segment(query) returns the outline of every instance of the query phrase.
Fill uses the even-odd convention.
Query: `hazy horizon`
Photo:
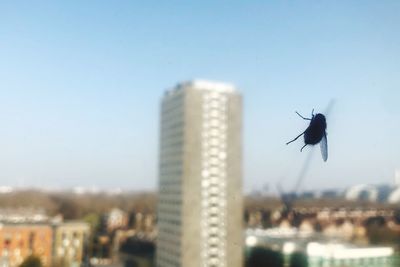
[[[400,2],[388,1],[339,2],[320,2],[304,4],[300,2],[236,2],[166,3],[148,2],[141,5],[128,1],[110,2],[105,1],[18,3],[5,1],[0,3],[0,128],[0,186],[71,187],[128,188],[134,190],[155,190],[157,185],[159,104],[163,92],[180,82],[198,78],[235,84],[244,97],[244,187],[246,191],[262,188],[266,183],[273,192],[278,181],[287,190],[291,189],[310,148],[300,153],[302,139],[286,147],[285,143],[303,131],[308,124],[295,114],[295,109],[307,117],[315,107],[316,112],[323,112],[332,98],[336,100],[328,119],[329,160],[324,164],[316,147],[302,189],[340,188],[361,183],[393,183],[395,169],[400,169],[400,139],[396,137],[400,130],[400,79],[400,37],[398,33]]]

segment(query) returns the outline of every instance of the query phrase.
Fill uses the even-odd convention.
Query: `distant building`
[[[124,211],[117,208],[113,208],[111,211],[103,216],[103,223],[104,227],[107,232],[112,232],[117,229],[124,228],[128,226],[129,218],[128,213],[124,212]]]
[[[156,221],[155,215],[152,213],[132,212],[130,215],[130,224],[129,222],[130,229],[134,229],[137,233],[142,232],[147,234],[152,232],[155,230],[156,226],[155,219]]]
[[[383,203],[383,202],[387,202],[390,195],[393,191],[393,187],[388,185],[380,185],[375,188],[377,188],[378,194],[377,201]]]
[[[356,185],[349,188],[345,193],[345,197],[347,200],[364,201],[377,202],[386,203],[384,202],[392,203],[396,203],[395,199],[397,194],[396,192],[398,188],[394,187],[390,185],[383,184],[379,185],[375,185],[359,184],[361,185]]]
[[[50,218],[48,216],[44,210],[43,209],[21,208],[1,208],[0,211],[0,222],[7,223],[43,223],[48,222]]]
[[[241,138],[242,124],[242,98],[232,85],[196,80],[183,83],[166,93],[162,100],[159,178],[158,229],[156,262],[158,267],[242,267],[242,229],[243,211],[242,204],[242,170],[241,166],[242,156]]]
[[[332,199],[337,198],[341,196],[342,192],[338,190],[334,190],[332,189],[330,190],[326,190],[322,191],[320,197],[323,198],[327,198]]]
[[[84,253],[86,252],[88,239],[90,232],[90,227],[87,223],[81,222],[65,222],[53,225],[54,232],[53,253],[53,262],[55,266],[60,267],[75,267],[81,266],[83,259]]]
[[[399,169],[395,171],[395,175],[394,182],[396,186],[400,186],[400,169]]]
[[[362,267],[369,266],[390,267],[399,266],[398,258],[396,257],[394,248],[389,246],[359,246],[345,241],[341,241],[314,233],[308,231],[304,232],[294,228],[280,229],[273,229],[263,230],[259,229],[246,231],[246,255],[251,256],[252,250],[259,247],[268,248],[283,253],[285,261],[285,266],[289,266],[290,257],[296,253],[300,253],[306,257],[308,262],[307,266],[311,267],[330,266],[343,266]],[[346,235],[350,229],[348,225],[344,225]],[[350,231],[354,231],[353,227]]]
[[[317,195],[315,192],[309,191],[305,191],[307,192],[301,192],[303,193],[299,194],[298,198],[303,199],[314,199],[318,196]]]
[[[52,245],[53,239],[51,226],[47,224],[36,224],[14,223],[2,223],[0,229],[0,266],[15,267],[20,265],[27,256],[34,255],[39,256],[44,266],[51,266],[52,262]]]
[[[400,187],[399,187],[395,189],[390,193],[390,194],[388,198],[388,203],[392,204],[396,204],[400,203]]]
[[[375,186],[362,184],[360,185],[356,185],[348,189],[345,194],[345,198],[348,200],[356,200],[367,201],[376,202],[378,199],[378,190]]]

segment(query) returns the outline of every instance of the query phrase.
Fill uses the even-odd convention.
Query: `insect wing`
[[[328,150],[327,137],[325,132],[324,134],[321,141],[320,142],[320,146],[322,157],[324,161],[327,161],[328,157]]]

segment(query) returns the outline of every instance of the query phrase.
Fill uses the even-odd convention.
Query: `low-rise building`
[[[61,267],[80,266],[84,259],[84,255],[87,248],[87,244],[90,231],[90,226],[84,222],[74,221],[64,222],[53,225],[54,235],[53,252],[53,262],[55,266]]]
[[[127,227],[128,225],[129,218],[127,213],[117,208],[114,208],[108,213],[104,215],[102,219],[103,221],[103,226],[107,232],[113,232],[114,230]]]
[[[313,233],[300,231],[295,228],[280,229],[282,228],[276,228],[267,230],[257,229],[248,229],[246,232],[246,251],[247,255],[251,255],[252,250],[259,247],[281,252],[287,265],[293,253],[300,253],[306,257],[308,262],[308,267],[333,266],[343,266],[362,267],[366,266],[377,267],[392,267],[399,266],[399,260],[395,253],[394,248],[389,246],[384,246],[358,245],[346,241],[340,238]]]
[[[52,252],[52,243],[53,239],[51,226],[47,224],[3,223],[0,226],[0,266],[14,267],[19,266],[25,258],[31,255],[35,255],[40,258],[44,266],[51,266]]]

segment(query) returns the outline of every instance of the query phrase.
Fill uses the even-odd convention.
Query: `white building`
[[[395,172],[395,176],[394,180],[395,186],[398,186],[399,188],[400,184],[400,169],[397,169]]]
[[[363,267],[369,266],[372,267],[389,267],[398,266],[394,248],[385,246],[381,247],[373,246],[358,246],[332,237],[322,236],[316,233],[312,233],[308,231],[304,232],[295,228],[283,229],[273,228],[268,230],[256,229],[257,230],[250,229],[246,231],[246,249],[249,253],[256,247],[263,247],[282,252],[285,257],[287,267],[288,266],[290,257],[293,253],[298,252],[303,253],[308,259],[308,267],[342,266]]]
[[[241,139],[242,119],[242,108],[241,97],[232,85],[196,80],[177,85],[174,89],[166,92],[162,100],[159,175],[158,232],[156,261],[158,267],[242,267],[242,255],[242,169],[241,165],[242,155]]]
[[[375,186],[363,184],[359,185],[356,185],[348,189],[345,194],[345,198],[348,200],[367,200],[372,202],[376,202],[378,199],[378,190]]]

